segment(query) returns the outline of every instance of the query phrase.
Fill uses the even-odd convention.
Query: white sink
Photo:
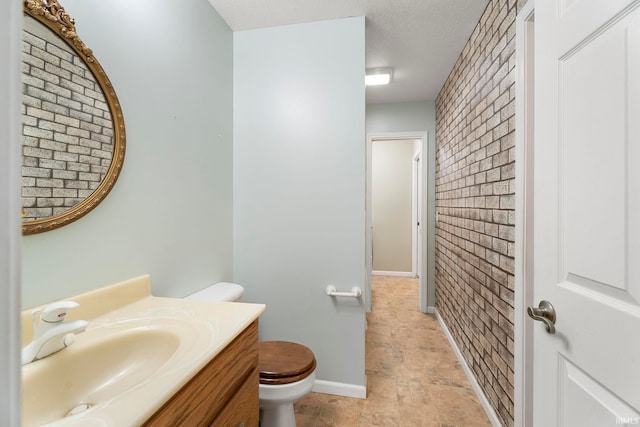
[[[152,328],[132,328],[84,342],[79,342],[47,358],[47,363],[42,363],[45,359],[26,365],[23,369],[23,422],[25,426],[47,424],[64,418],[74,413],[81,413],[109,400],[148,379],[169,361],[179,347],[180,337],[174,333]]]
[[[23,426],[90,427],[139,427],[156,412],[229,343],[264,311],[264,305],[256,304],[192,301],[181,299],[155,297],[151,295],[149,275],[133,279],[70,298],[81,305],[70,314],[89,322],[86,331],[74,337],[74,343],[58,352],[22,367],[23,401]],[[23,346],[31,341],[33,333],[29,320],[31,309],[22,312]]]
[[[171,318],[150,316],[146,318],[141,318],[89,326],[85,332],[76,336],[73,344],[52,355],[23,366],[22,371],[23,397],[23,426],[62,425],[86,425],[93,422],[92,418],[102,418],[114,404],[132,404],[145,405],[139,399],[146,394],[149,388],[160,387],[167,381],[171,384],[184,378],[184,368],[189,365],[193,357],[201,356],[209,346],[211,339],[215,334],[210,325],[194,319]]]

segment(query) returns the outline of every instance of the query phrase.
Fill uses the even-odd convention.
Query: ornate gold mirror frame
[[[23,234],[27,235],[52,230],[68,224],[81,218],[97,206],[108,194],[115,184],[123,165],[125,150],[125,130],[123,114],[115,91],[105,72],[93,54],[91,49],[84,44],[76,32],[74,19],[69,16],[57,0],[23,0],[23,7],[24,13],[32,17],[50,29],[76,52],[93,75],[102,91],[111,116],[113,137],[113,148],[111,162],[103,179],[91,194],[62,213],[52,216],[23,221]]]

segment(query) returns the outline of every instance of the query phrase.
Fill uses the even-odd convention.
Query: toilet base
[[[276,405],[270,405],[260,408],[260,427],[296,427],[294,408],[293,403],[281,403]]]
[[[310,392],[315,381],[315,373],[312,373],[304,379],[293,383],[277,385],[270,385],[260,384],[259,388],[260,400],[260,427],[296,427],[294,408],[294,402],[306,395]]]

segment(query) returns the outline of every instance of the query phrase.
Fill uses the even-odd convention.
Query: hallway
[[[418,286],[417,279],[402,277],[372,276],[372,312],[367,314],[366,351],[367,399],[350,398],[317,393],[312,393],[295,403],[297,427],[405,426],[410,427],[453,426],[468,427],[491,426],[435,316],[421,313],[418,309]]]

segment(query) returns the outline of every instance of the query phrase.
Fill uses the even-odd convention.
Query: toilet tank
[[[244,288],[239,284],[227,282],[219,282],[185,297],[185,299],[207,301],[218,301],[227,302],[240,301],[241,298],[244,292]]]

